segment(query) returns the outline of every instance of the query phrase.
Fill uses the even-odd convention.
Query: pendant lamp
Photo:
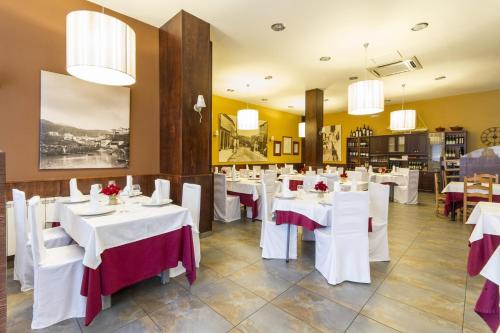
[[[135,32],[125,23],[111,16],[99,12],[84,10],[69,12],[66,18],[66,66],[68,73],[80,79],[100,84],[122,86],[134,84],[136,80],[136,53]]]
[[[392,111],[390,115],[390,129],[393,131],[403,131],[414,130],[416,127],[416,110],[408,109],[404,109],[405,88],[406,84],[402,84],[403,91],[402,106],[401,110]]]
[[[259,129],[259,121],[258,117],[259,115],[257,110],[248,108],[248,102],[247,104],[247,108],[245,109],[238,110],[237,115],[237,129],[240,130],[255,130]],[[247,84],[247,87],[249,87],[249,84]]]

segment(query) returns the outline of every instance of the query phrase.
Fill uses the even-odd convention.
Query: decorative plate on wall
[[[500,145],[500,127],[491,127],[484,130],[481,135],[481,142],[487,146],[495,146]]]

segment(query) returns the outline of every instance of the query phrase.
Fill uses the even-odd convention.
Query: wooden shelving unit
[[[369,164],[370,148],[370,137],[366,136],[362,137],[351,137],[347,138],[347,164],[354,164],[357,166],[366,166]]]
[[[445,185],[451,181],[458,181],[460,177],[460,156],[464,155],[467,151],[467,131],[451,131],[445,133],[445,138],[443,162],[444,179]]]

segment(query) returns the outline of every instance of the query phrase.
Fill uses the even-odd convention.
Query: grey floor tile
[[[162,329],[153,322],[150,317],[146,316],[140,318],[113,332],[114,333],[161,333]]]
[[[350,326],[346,332],[347,333],[396,333],[400,331],[394,329],[384,325],[374,320],[359,314]]]
[[[145,316],[146,314],[137,304],[132,301],[126,301],[118,304],[114,304],[109,308],[101,312],[89,326],[85,326],[83,317],[78,319],[81,328],[84,333],[103,333],[112,332],[136,320]]]

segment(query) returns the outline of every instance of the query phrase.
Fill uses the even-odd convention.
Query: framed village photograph
[[[129,164],[130,88],[95,84],[81,80],[71,76],[45,71],[41,71],[41,99],[40,122],[39,165],[41,170],[54,169],[120,168],[127,168]]]
[[[300,152],[299,147],[300,145],[298,141],[293,141],[293,155],[299,155],[299,150]]]
[[[284,136],[283,137],[283,152],[281,152],[285,155],[291,155],[292,153],[292,137]]]
[[[276,156],[281,156],[281,141],[274,141],[273,144],[273,155]]]
[[[321,131],[323,147],[323,162],[340,162],[342,154],[341,151],[341,136],[342,138],[341,129],[341,124],[337,125],[324,126]]]

